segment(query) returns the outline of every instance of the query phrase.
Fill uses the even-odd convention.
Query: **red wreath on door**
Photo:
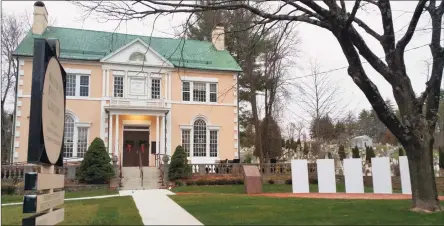
[[[141,144],[141,150],[143,154],[144,152],[145,148],[144,144]]]
[[[132,145],[131,144],[127,144],[127,152],[131,152],[131,149]]]

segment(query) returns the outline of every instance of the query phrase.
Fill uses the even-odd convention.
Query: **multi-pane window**
[[[89,76],[80,76],[80,96],[89,96]]]
[[[77,148],[77,157],[83,158],[85,153],[87,149],[87,140],[88,128],[86,127],[79,127],[78,130]]]
[[[190,101],[190,82],[183,82],[182,85],[182,91],[183,101]]]
[[[72,74],[67,74],[66,79],[66,96],[75,96],[76,94],[76,76]]]
[[[64,138],[64,157],[72,157],[73,155],[74,135],[74,120],[72,116],[66,114],[65,119]]]
[[[188,158],[190,155],[190,131],[189,129],[187,130],[182,130],[182,146],[187,155]]]
[[[194,122],[193,128],[194,132],[193,137],[193,156],[198,157],[205,157],[206,155],[206,123],[201,119],[199,119]]]
[[[151,90],[152,99],[160,99],[160,79],[152,79]]]
[[[210,83],[210,102],[217,102],[217,84],[213,83]]]
[[[216,130],[211,130],[210,133],[210,157],[217,157],[218,151],[218,131]]]
[[[90,84],[89,79],[90,75],[80,74],[67,74],[66,79],[66,95],[69,96],[77,96],[88,97],[89,95],[89,88]]]
[[[183,83],[182,81],[182,100],[185,101],[206,102],[217,102],[217,83],[195,82],[188,81],[184,81]],[[209,94],[209,97],[207,97],[207,94]],[[191,96],[191,92],[192,90],[192,94]]]
[[[193,123],[192,127],[188,128],[182,128],[182,146],[184,150],[187,154],[187,157],[191,156],[196,157],[218,157],[218,135],[219,130],[216,128],[207,125],[204,119],[198,118]]]
[[[199,102],[206,102],[206,83],[202,83],[194,82],[193,85],[193,100]]]
[[[114,97],[123,97],[123,83],[124,77],[122,76],[114,76]]]
[[[64,140],[64,158],[83,158],[87,150],[88,143],[88,132],[89,126],[81,126],[76,124],[73,116],[69,114],[66,114],[65,117]]]

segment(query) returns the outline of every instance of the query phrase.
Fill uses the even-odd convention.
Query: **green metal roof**
[[[15,55],[26,56],[33,56],[33,50],[34,38],[54,38],[59,40],[61,48],[60,54],[60,58],[64,59],[87,60],[97,61],[108,55],[123,46],[138,38],[142,40],[176,67],[213,70],[234,71],[241,71],[241,69],[235,60],[227,50],[221,51],[217,51],[213,46],[211,42],[203,41],[142,36],[118,33],[57,27],[48,27],[42,35],[35,35],[30,31],[16,49]]]

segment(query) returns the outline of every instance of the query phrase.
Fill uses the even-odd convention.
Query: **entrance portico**
[[[141,165],[144,166],[156,166],[155,158],[155,154],[163,153],[167,153],[166,131],[166,117],[170,109],[155,109],[157,110],[127,107],[125,109],[106,106],[105,109],[109,116],[108,123],[108,150],[110,155],[117,156],[118,160],[118,164],[122,164],[123,167],[133,167]],[[141,159],[139,161],[139,155]]]

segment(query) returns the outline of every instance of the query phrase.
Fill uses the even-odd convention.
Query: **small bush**
[[[375,155],[374,151],[372,147],[366,147],[366,161],[370,163],[371,162],[371,158],[374,158],[375,156]]]
[[[292,184],[292,179],[287,179],[286,181],[285,179],[285,184],[290,185]]]
[[[171,159],[171,164],[170,162],[168,176],[170,181],[175,181],[180,179],[184,179],[188,178],[191,174],[191,168],[188,164],[187,161],[187,157],[185,152],[182,147],[181,145],[177,146],[173,155]]]
[[[15,186],[12,184],[7,184],[3,183],[1,186],[1,194],[4,195],[14,195],[16,191],[16,186]]]
[[[406,154],[405,155],[405,150],[401,147],[399,147],[398,152],[398,156],[405,156]]]
[[[340,158],[341,161],[346,158],[346,155],[344,145],[341,144],[339,147],[338,154]]]
[[[309,178],[309,184],[318,184],[318,179],[316,178]]]
[[[269,179],[268,182],[270,184],[275,184],[275,181],[273,179]]]
[[[182,186],[186,185],[183,181],[179,180],[176,180],[175,183],[176,186]]]
[[[111,159],[105,147],[103,140],[99,138],[95,138],[84,155],[84,159],[81,163],[79,168],[77,172],[77,178],[82,182],[90,184],[101,184],[108,183],[115,173],[113,168],[111,164]]]
[[[352,157],[355,158],[360,158],[359,148],[356,146],[353,148],[352,149]]]

